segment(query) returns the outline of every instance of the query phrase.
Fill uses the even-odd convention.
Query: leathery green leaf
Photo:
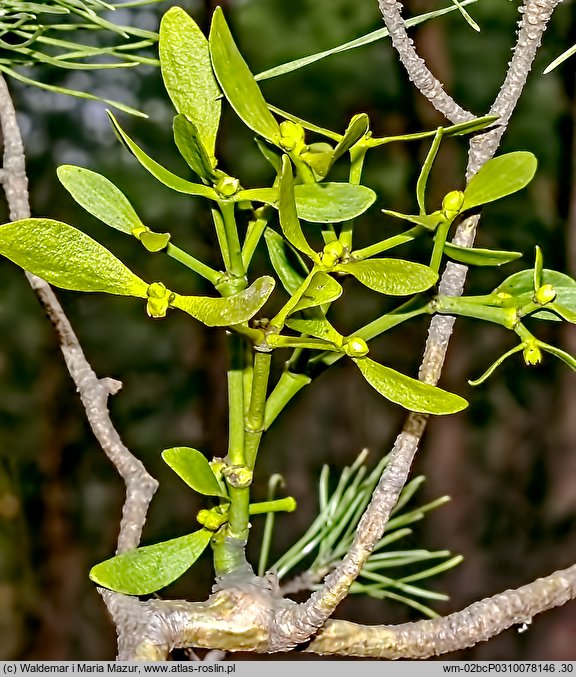
[[[352,275],[360,282],[371,289],[389,295],[407,295],[422,292],[433,286],[438,278],[438,274],[427,266],[412,262],[399,259],[383,258],[379,259],[370,259],[336,265],[335,270]]]
[[[274,289],[275,283],[274,279],[268,276],[264,276],[257,279],[251,286],[239,293],[226,297],[217,298],[175,295],[170,302],[170,306],[182,310],[208,326],[229,326],[242,323],[249,320],[261,309]]]
[[[227,495],[223,490],[217,480],[208,461],[202,453],[195,449],[187,447],[176,447],[162,451],[162,458],[173,471],[193,489],[200,494],[208,496],[216,496],[227,499]]]
[[[534,176],[537,166],[537,161],[533,153],[522,151],[516,151],[489,160],[469,182],[464,191],[464,201],[460,210],[463,211],[494,201],[518,191],[526,186]]]
[[[144,595],[152,593],[168,585],[180,577],[192,566],[209,544],[214,532],[202,529],[191,534],[153,545],[141,547],[114,557],[94,566],[90,572],[90,578],[98,585],[127,595]]]
[[[216,162],[210,159],[199,135],[198,129],[196,125],[183,115],[180,114],[174,117],[173,127],[174,140],[179,151],[182,156],[191,169],[203,179],[209,182],[215,181],[217,177],[215,170]]]
[[[500,294],[504,293],[513,296],[517,296],[528,292],[532,293],[535,291],[533,286],[534,274],[534,270],[524,270],[510,276],[499,285],[492,293],[495,294]],[[556,289],[564,287],[571,288],[576,288],[576,280],[565,274],[554,270],[546,269],[541,270],[541,285],[550,284]]]
[[[280,135],[279,125],[270,111],[258,86],[252,74],[235,43],[220,7],[217,7],[213,15],[209,39],[210,50],[214,72],[227,99],[238,115],[248,127],[271,142],[277,142]]]
[[[441,415],[455,413],[462,410],[468,406],[467,401],[458,395],[443,390],[437,387],[409,377],[366,357],[353,359],[367,382],[385,398],[413,412]]]
[[[449,243],[445,243],[444,251],[449,258],[456,261],[467,265],[486,266],[499,266],[518,259],[522,256],[522,252],[517,252],[463,247]]]
[[[294,186],[294,192],[297,214],[299,218],[312,223],[336,223],[356,218],[367,210],[376,201],[376,194],[370,189],[364,186],[345,183],[322,182],[310,184],[299,184]],[[260,188],[240,191],[233,197],[235,201],[249,200],[266,203],[278,209],[278,190],[274,188]]]
[[[301,285],[304,279],[303,275],[296,270],[289,258],[289,251],[300,265],[302,272],[308,274],[301,259],[294,249],[292,249],[282,236],[270,228],[265,229],[264,237],[271,263],[283,286],[290,295],[294,294]]]
[[[161,22],[159,34],[159,51],[162,75],[166,89],[177,111],[187,117],[197,128],[201,142],[209,155],[213,158],[221,111],[221,93],[212,69],[208,41],[191,17],[181,7],[172,7],[164,15]]]
[[[332,164],[343,155],[362,138],[363,138],[368,131],[369,127],[369,120],[368,115],[364,113],[361,113],[356,115],[352,118],[344,135],[335,148],[332,161]]]
[[[82,167],[68,165],[64,165],[57,168],[57,174],[60,181],[77,203],[94,216],[111,227],[126,233],[132,233],[133,229],[144,228],[143,224],[125,195],[110,181],[105,177],[95,172]]]
[[[365,212],[376,201],[376,193],[365,186],[346,183],[329,183],[298,184],[294,190],[298,216],[304,220],[315,223],[336,223],[356,218]]]
[[[121,140],[130,152],[134,155],[141,165],[159,181],[173,190],[186,194],[205,197],[216,201],[220,198],[214,189],[204,185],[190,182],[176,175],[158,163],[145,153],[123,130],[113,115],[108,111],[109,116],[116,132]]]
[[[294,186],[292,170],[292,165],[287,155],[284,155],[282,159],[282,170],[280,178],[279,191],[279,219],[282,230],[286,238],[294,247],[314,260],[318,258],[316,253],[307,242],[301,228],[297,213],[294,191]]]
[[[435,230],[444,219],[444,218],[440,212],[436,212],[428,215],[408,215],[390,210],[383,209],[382,212],[386,214],[421,226],[429,230]]]
[[[572,322],[572,313],[576,313],[576,280],[563,273],[548,269],[541,269],[540,278],[541,285],[552,285],[557,293],[556,298],[547,307],[530,314],[530,318],[552,321],[558,321],[562,318]],[[534,269],[517,272],[505,280],[491,293],[495,295],[510,294],[510,304],[519,305],[531,302],[535,293],[534,286],[535,272]]]
[[[286,321],[286,325],[291,329],[298,332],[329,341],[337,346],[341,346],[344,338],[331,324],[325,317],[319,317],[308,319],[297,319],[291,318]]]
[[[112,294],[146,298],[148,284],[133,273],[107,249],[81,231],[67,224],[50,219],[32,218],[13,222],[0,226],[0,253],[24,269],[63,289],[90,292],[102,292]]]
[[[339,298],[343,291],[341,285],[333,278],[329,275],[323,272],[318,272],[313,277],[308,287],[300,300],[291,311],[292,313],[309,308],[312,308],[332,302]]]

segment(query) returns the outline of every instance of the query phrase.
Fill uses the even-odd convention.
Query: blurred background
[[[50,327],[19,269],[4,260],[0,269],[0,659],[114,659],[116,639],[105,608],[88,577],[89,567],[113,554],[123,496],[121,481],[94,441]],[[465,413],[431,421],[414,471],[428,477],[415,505],[448,493],[453,500],[418,524],[411,545],[463,554],[465,563],[430,582],[432,588],[449,593],[451,599],[433,607],[442,615],[576,561],[576,382],[570,370],[547,355],[541,367],[527,369],[516,355],[480,388],[466,384],[514,344],[514,337],[497,327],[461,319],[456,326],[442,385],[471,400]],[[147,319],[141,303],[128,299],[58,292],[97,374],[122,380],[124,388],[109,404],[121,437],[160,482],[142,541],[145,545],[193,531],[197,504],[193,493],[161,462],[161,450],[186,444],[217,456],[226,454],[226,390],[222,331],[205,329],[183,314],[171,313],[162,322]],[[58,183],[55,170],[62,163],[79,164],[105,174],[125,192],[149,227],[173,233],[175,240],[214,267],[218,267],[207,207],[198,200],[171,192],[148,175],[115,139],[102,105],[46,92],[10,82],[25,140],[33,213],[73,223],[103,243],[145,279],[169,279],[175,288],[191,294],[208,291],[202,282],[159,255],[147,255],[135,241],[105,227],[81,209]],[[529,267],[536,242],[543,247],[546,266],[576,273],[575,75],[573,58],[545,77],[541,73],[552,59],[576,42],[576,4],[565,0],[557,11],[501,150],[530,150],[539,158],[539,170],[528,190],[485,209],[478,245],[523,251]],[[263,500],[271,473],[282,473],[299,511],[278,519],[273,551],[278,556],[298,538],[316,514],[318,473],[325,462],[340,470],[368,446],[372,465],[390,449],[405,413],[378,396],[350,365],[338,364],[301,393],[265,437],[254,495]],[[439,126],[443,121],[409,83],[385,40],[262,84],[268,101],[327,128],[343,131],[354,112],[368,112],[376,136],[406,133]],[[253,73],[352,39],[382,26],[376,0],[219,0]],[[457,12],[412,30],[419,51],[461,105],[479,115],[485,114],[502,81],[514,41],[518,1],[482,0],[468,8],[484,30],[477,35]],[[142,67],[101,73],[37,71],[36,78],[124,101],[149,113],[149,121],[120,115],[124,128],[158,161],[186,177],[188,171],[171,140],[172,109],[157,68]],[[410,213],[415,207],[415,183],[427,144],[390,144],[369,156],[365,182],[379,194],[377,203],[360,222],[359,243],[399,232],[400,225],[381,215],[382,207]],[[576,660],[576,605],[570,604],[537,617],[526,633],[513,629],[488,643],[445,659]],[[248,186],[266,185],[272,174],[245,128],[225,109],[219,140],[220,165]],[[375,358],[415,376],[426,332],[426,321],[394,329],[370,346]],[[334,304],[333,322],[344,335],[381,314],[382,298],[350,284],[345,303]],[[396,623],[420,618],[417,612],[395,603],[356,598],[343,602],[336,616],[368,623]],[[466,140],[445,141],[431,178],[432,202],[462,185]],[[175,3],[187,9],[205,30],[216,2],[191,0],[117,11],[113,20],[156,31],[162,12]],[[164,592],[167,597],[205,598],[211,589],[211,569],[205,560]],[[486,293],[519,266],[472,271],[467,293]],[[576,345],[574,327],[539,323],[537,336],[574,352]],[[431,0],[406,0],[407,16],[443,6]],[[256,561],[262,524],[255,520],[251,554]],[[265,252],[258,252],[257,269],[267,265]]]

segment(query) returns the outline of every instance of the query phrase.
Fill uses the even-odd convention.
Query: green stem
[[[426,215],[425,202],[425,195],[427,183],[431,169],[439,149],[442,139],[444,130],[440,126],[436,131],[431,147],[423,164],[417,183],[416,192],[420,215]]]
[[[170,242],[165,250],[167,255],[183,264],[215,285],[222,276],[222,273],[215,270],[200,261]]]
[[[293,512],[296,508],[296,500],[292,497],[285,497],[285,498],[259,502],[251,504],[249,510],[251,515],[256,515],[277,512]]]
[[[487,321],[501,325],[509,329],[515,329],[519,322],[517,309],[513,307],[506,308],[491,306],[484,306],[479,304],[475,301],[471,302],[464,297],[456,297],[439,295],[434,300],[431,305],[433,312],[450,315],[470,317]]]
[[[237,488],[227,479],[230,501],[229,520],[224,537],[214,540],[214,560],[217,574],[222,575],[245,565],[245,545],[248,536],[249,520],[249,487]],[[244,354],[242,337],[230,333],[228,337],[229,359],[228,384],[229,434],[228,453],[226,459],[228,466],[245,467],[244,434]]]
[[[430,304],[419,297],[414,297],[391,312],[380,317],[356,331],[352,334],[367,341],[372,339],[399,324],[420,315],[432,313]],[[308,373],[285,371],[280,378],[276,386],[268,398],[265,415],[265,429],[268,429],[276,418],[298,392],[312,382],[312,378]],[[323,352],[312,358],[304,368],[308,370],[316,376],[344,356],[342,352]]]
[[[304,387],[312,381],[312,378],[302,373],[296,373],[289,371],[284,371],[275,387],[266,402],[264,426],[266,431],[292,398]]]
[[[255,250],[268,224],[273,208],[268,206],[257,210],[258,217],[250,222],[244,243],[242,249],[242,257],[244,268],[248,269]]]
[[[221,212],[217,209],[211,209],[211,212],[214,224],[216,234],[224,265],[224,266],[227,271],[230,267],[230,260],[229,249],[225,232],[224,223]]]
[[[439,272],[445,245],[449,230],[452,224],[453,219],[448,219],[445,221],[441,222],[437,229],[434,239],[434,245],[431,257],[430,266],[434,271]]]
[[[229,270],[232,275],[238,278],[243,278],[245,275],[245,270],[242,255],[235,215],[235,203],[230,200],[220,201],[219,204],[223,219],[224,228],[230,259]]]
[[[349,183],[360,186],[365,158],[368,147],[361,143],[352,147],[349,152],[351,160],[349,175]],[[341,243],[346,247],[349,252],[352,249],[353,237],[353,232],[355,221],[356,220],[352,219],[343,223],[339,238]]]
[[[413,240],[426,232],[426,229],[421,226],[415,226],[399,234],[376,243],[363,249],[352,252],[352,258],[355,260],[362,260],[376,255],[382,252]]]
[[[257,350],[255,354],[252,381],[252,387],[249,407],[246,415],[244,428],[245,432],[245,463],[250,469],[254,468],[255,462],[264,428],[264,422],[266,399],[271,363],[271,352],[262,352]]]
[[[318,268],[315,265],[303,281],[300,286],[295,292],[284,306],[280,310],[277,314],[270,322],[270,326],[281,330],[283,327],[288,316],[298,303],[306,291],[314,275],[318,272]]]
[[[280,335],[276,334],[272,334],[267,337],[267,344],[272,348],[305,348],[315,350],[321,350],[334,351],[341,352],[340,348],[331,344],[325,340],[311,337],[303,336],[297,337]]]

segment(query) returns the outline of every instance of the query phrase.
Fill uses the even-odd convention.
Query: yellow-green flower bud
[[[337,263],[344,253],[344,247],[339,240],[334,240],[324,246],[322,255],[320,256],[322,265],[328,267],[332,267]]]
[[[228,521],[228,514],[222,514],[216,509],[201,509],[197,515],[197,521],[208,530],[215,531]]]
[[[240,188],[240,184],[239,180],[233,177],[227,176],[223,176],[218,182],[215,187],[216,192],[223,198],[227,199],[230,198],[236,194]]]
[[[230,486],[236,488],[246,488],[252,483],[253,477],[252,471],[247,466],[227,466],[222,469],[223,475]]]
[[[550,284],[545,284],[536,291],[534,299],[537,304],[544,305],[554,300],[557,296],[557,292],[555,288]]]
[[[288,152],[292,151],[298,146],[304,145],[304,141],[305,135],[303,127],[299,124],[288,120],[280,123],[280,131],[281,135],[279,143],[282,148]]]
[[[459,212],[462,206],[464,199],[464,193],[461,191],[450,191],[444,198],[442,202],[442,208],[447,218],[454,218]]]
[[[528,365],[535,365],[539,364],[542,360],[542,353],[539,347],[534,343],[529,343],[525,348],[523,352],[524,361]]]
[[[369,349],[366,343],[362,338],[358,337],[352,337],[343,345],[343,349],[346,355],[355,358],[359,358],[368,355]]]
[[[175,296],[174,293],[167,289],[163,283],[157,282],[150,284],[147,290],[147,304],[146,311],[148,315],[153,318],[161,318],[165,316],[170,303],[174,300]]]

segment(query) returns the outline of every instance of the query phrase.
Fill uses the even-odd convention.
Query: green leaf
[[[175,295],[170,303],[171,307],[179,308],[208,326],[229,326],[245,322],[253,317],[262,307],[266,302],[275,287],[275,280],[267,275],[259,278],[249,287],[241,292],[227,297],[217,298]]]
[[[545,69],[542,74],[547,74],[549,73],[566,60],[575,54],[576,54],[576,44],[575,44],[553,60]]]
[[[176,447],[162,451],[162,458],[173,471],[193,489],[200,494],[208,496],[215,496],[223,498],[228,498],[218,482],[208,461],[202,453],[195,449],[187,447]]]
[[[463,247],[449,243],[445,243],[444,251],[447,256],[453,260],[467,265],[486,266],[499,266],[521,258],[522,253],[516,252]]]
[[[494,201],[518,191],[525,187],[531,180],[536,172],[537,160],[531,152],[517,151],[494,158],[488,161],[469,182],[464,191],[464,201],[460,210],[463,211]]]
[[[299,184],[293,187],[298,217],[311,223],[337,223],[355,218],[368,209],[376,199],[375,193],[365,186],[343,183],[334,183],[325,182],[310,184]],[[266,203],[278,209],[279,194],[277,188],[259,188],[240,191],[233,197],[235,201],[247,200]]]
[[[365,136],[369,129],[369,117],[364,112],[356,115],[352,118],[344,135],[334,150],[332,161],[333,164],[360,140]]]
[[[227,99],[237,114],[249,128],[273,143],[277,142],[280,136],[279,125],[270,111],[254,78],[236,45],[226,22],[221,8],[217,7],[213,14],[209,40],[210,50],[214,72]]]
[[[163,250],[167,247],[171,237],[169,233],[158,233],[147,230],[139,235],[139,240],[148,251],[152,253],[156,253]]]
[[[344,338],[330,323],[325,317],[320,318],[308,319],[297,319],[291,318],[286,321],[286,325],[291,329],[298,332],[329,341],[337,346],[341,346]]]
[[[314,54],[286,63],[265,71],[256,76],[256,80],[263,80],[279,76],[301,68],[330,56],[370,44],[383,38],[388,37],[389,34],[387,28],[380,28],[366,35],[330,49]],[[454,5],[448,7],[423,14],[404,21],[406,27],[414,26],[433,18],[449,13],[457,9]],[[478,0],[463,0],[460,4],[461,8]]]
[[[304,220],[315,223],[337,223],[353,219],[364,213],[376,200],[376,193],[365,186],[346,183],[315,183],[297,185],[294,190],[298,216]]]
[[[334,161],[334,149],[330,144],[322,142],[317,142],[308,145],[308,150],[301,155],[302,160],[311,167],[318,178],[322,179],[327,175],[331,168]]]
[[[542,285],[543,258],[542,249],[537,245],[535,249],[535,262],[533,272],[533,288],[536,292]]]
[[[181,193],[204,197],[213,200],[217,201],[219,197],[215,190],[207,186],[190,182],[174,174],[155,161],[142,150],[122,129],[113,115],[108,110],[108,114],[117,133],[120,139],[131,153],[133,154],[143,167],[155,177],[160,182],[174,190]]]
[[[52,92],[71,96],[88,100],[101,102],[113,107],[126,113],[139,117],[148,118],[146,114],[132,107],[117,101],[102,98],[87,92],[60,87],[27,77],[17,71],[0,64],[0,71],[13,78],[25,84],[33,86]]]
[[[442,222],[445,219],[439,211],[428,215],[408,215],[390,210],[383,209],[382,212],[386,214],[421,226],[429,230],[435,230]]]
[[[554,312],[563,319],[573,324],[576,324],[576,289],[564,289],[561,296],[562,300],[561,304],[555,301],[547,304],[547,308]]]
[[[282,165],[281,154],[277,152],[277,150],[271,146],[266,142],[259,137],[255,137],[255,142],[258,148],[264,157],[271,165],[274,169],[278,175],[281,171]]]
[[[538,346],[545,351],[551,354],[560,359],[564,362],[572,369],[576,372],[576,359],[570,354],[563,350],[551,345],[545,343],[541,341],[538,341]]]
[[[57,170],[57,174],[60,181],[76,202],[92,215],[113,228],[131,234],[133,230],[144,228],[143,224],[130,203],[124,195],[113,183],[103,176],[93,171],[81,167],[69,165],[62,165]]]
[[[535,272],[531,269],[518,272],[510,276],[499,285],[491,294],[509,294],[515,297],[525,293],[534,293],[533,281]],[[541,284],[551,284],[555,289],[566,288],[576,288],[576,280],[565,274],[560,272],[548,269],[543,269]]]
[[[148,285],[131,271],[108,250],[81,231],[64,223],[53,220],[36,218],[17,221],[0,226],[0,253],[21,267],[60,288],[78,291],[97,292],[146,298]]]
[[[541,285],[551,284],[558,293],[553,303],[547,304],[547,307],[530,314],[530,318],[552,321],[560,321],[561,317],[572,323],[572,313],[576,312],[576,280],[565,274],[554,270],[542,269],[541,274]],[[493,291],[491,295],[509,294],[512,298],[503,305],[511,305],[520,306],[531,301],[535,292],[534,288],[535,270],[531,269],[519,272],[509,277]]]
[[[333,302],[341,296],[343,290],[340,284],[333,278],[329,275],[323,272],[318,272],[313,277],[308,287],[297,304],[292,308],[291,313]]]
[[[292,172],[292,165],[288,156],[284,154],[282,160],[283,163],[280,177],[279,192],[279,219],[282,230],[287,240],[297,249],[308,256],[313,260],[317,260],[318,256],[308,243],[304,235],[299,222],[295,200],[293,175]]]
[[[402,406],[410,411],[440,415],[455,413],[462,410],[468,406],[468,402],[459,396],[423,382],[411,378],[392,369],[379,364],[368,357],[353,359],[368,383],[384,397],[389,400]]]
[[[283,237],[270,228],[265,229],[264,237],[271,263],[283,286],[290,295],[293,295],[305,279],[295,268],[290,261],[289,254],[301,263],[301,268],[304,274],[307,274],[303,261],[300,259],[300,255],[285,241]]]
[[[381,259],[370,259],[342,264],[335,266],[335,270],[352,275],[360,282],[371,289],[389,295],[407,295],[421,292],[427,290],[435,284],[439,275],[428,266],[404,260],[383,258]]]
[[[216,139],[221,113],[221,92],[213,73],[208,41],[191,17],[181,7],[172,7],[163,16],[160,28],[159,51],[162,75],[166,89],[177,111],[187,117],[197,128],[200,141],[210,157],[214,156]]]
[[[94,566],[90,572],[90,578],[98,585],[127,595],[144,595],[152,593],[170,584],[184,574],[200,556],[211,540],[213,532],[202,529],[191,534],[153,545],[139,548],[119,555]]]
[[[173,128],[173,132],[176,145],[180,153],[186,162],[195,173],[208,182],[214,182],[217,178],[217,173],[214,171],[215,167],[215,161],[211,161],[199,135],[198,129],[195,124],[183,115],[180,114],[174,117]]]

